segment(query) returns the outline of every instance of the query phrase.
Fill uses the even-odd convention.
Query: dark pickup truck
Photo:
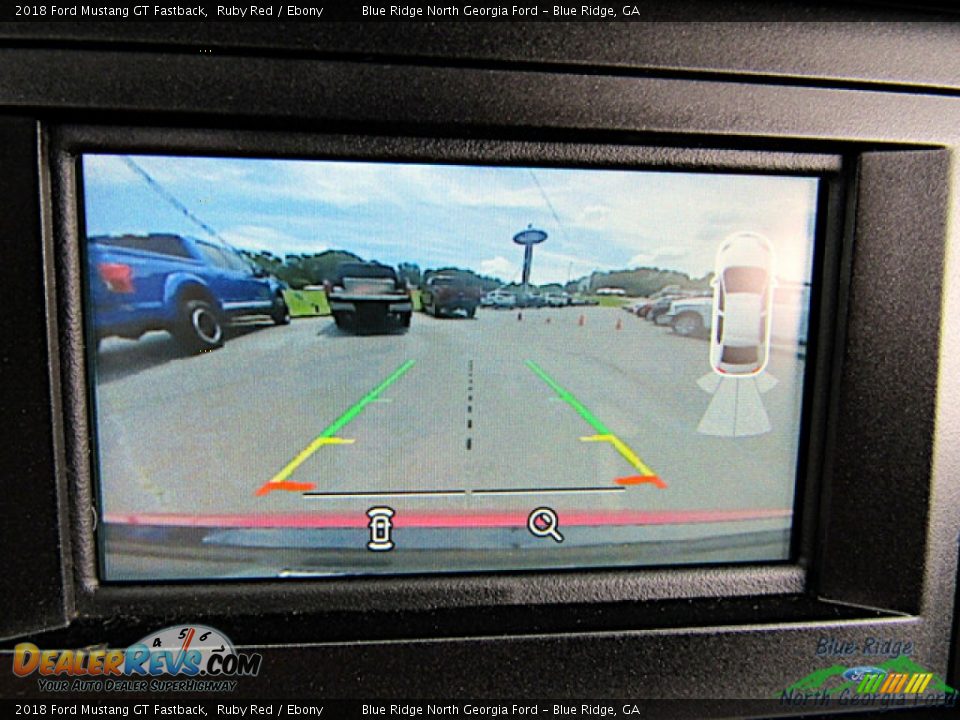
[[[458,276],[441,274],[432,276],[424,283],[421,293],[421,302],[423,311],[436,317],[444,315],[451,315],[458,311],[464,312],[468,318],[473,318],[483,295],[482,287]]]
[[[409,291],[392,267],[377,263],[347,262],[339,264],[335,281],[327,292],[331,313],[338,328],[359,334],[378,329],[387,329],[392,324],[405,329],[411,325],[412,301]]]
[[[227,246],[173,234],[97,236],[88,238],[89,291],[93,313],[93,330],[96,340],[109,336],[136,339],[148,331],[163,330],[170,332],[190,353],[216,349],[224,343],[224,324],[235,317],[261,316],[278,324],[289,324],[290,314],[282,293],[285,285],[244,259],[238,252]]]

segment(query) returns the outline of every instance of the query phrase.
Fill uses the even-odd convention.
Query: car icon
[[[747,377],[759,374],[765,369],[769,356],[774,260],[772,246],[767,238],[755,232],[738,232],[725,237],[717,251],[713,284],[714,296],[712,313],[710,359],[713,371],[724,376]]]

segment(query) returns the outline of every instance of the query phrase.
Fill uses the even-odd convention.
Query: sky
[[[580,278],[593,272],[655,266],[701,277],[713,270],[716,250],[723,237],[734,231],[757,231],[770,238],[776,257],[775,273],[781,281],[809,282],[818,182],[815,178],[623,170],[494,167],[393,163],[149,156],[128,156],[166,191],[235,247],[280,255],[338,249],[392,265],[411,261],[425,269],[457,265],[510,282],[520,280],[523,251],[511,238],[529,225],[547,232],[548,239],[534,250],[531,281],[538,285]],[[169,232],[204,238],[209,236],[116,155],[85,155],[83,161],[86,224],[88,235]]]

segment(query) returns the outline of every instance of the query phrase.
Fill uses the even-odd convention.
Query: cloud
[[[660,247],[654,250],[654,256],[659,259],[667,259],[683,257],[688,254],[689,250],[678,246],[671,247]]]
[[[327,248],[319,245],[315,242],[306,241],[279,231],[271,227],[252,225],[243,225],[229,228],[220,232],[220,235],[232,245],[244,249],[254,251],[268,250],[275,254],[280,255],[303,252],[322,252]]]
[[[283,253],[341,248],[388,262],[414,261],[427,268],[453,264],[510,280],[519,275],[522,250],[509,242],[515,232],[530,223],[547,231],[550,239],[534,253],[533,281],[555,281],[628,266],[658,266],[701,276],[712,269],[717,244],[728,231],[748,229],[767,234],[776,249],[778,276],[794,279],[809,278],[817,184],[813,179],[741,175],[509,167],[428,165],[423,164],[144,156],[134,158],[186,207],[241,246]],[[99,232],[123,232],[128,230],[198,232],[196,227],[115,156],[84,156],[88,227]]]
[[[114,184],[145,183],[144,178],[125,161],[129,158],[155,181],[169,191],[183,185],[201,183],[206,185],[213,192],[226,185],[234,187],[241,183],[252,181],[255,176],[254,167],[243,167],[235,161],[213,161],[209,158],[108,155],[92,155],[84,155],[84,175],[87,182]]]
[[[519,265],[501,256],[497,256],[491,259],[482,260],[480,263],[480,273],[486,275],[494,276],[507,280],[512,280],[515,276],[519,275],[520,269]]]
[[[383,173],[370,164],[337,162],[329,163],[297,162],[279,165],[279,181],[263,188],[272,196],[295,200],[305,200],[343,207],[353,207],[375,201],[389,201],[393,199],[386,184],[382,182]]]
[[[171,186],[188,183],[192,186],[201,182],[211,194],[216,194],[222,185],[237,185],[254,181],[256,177],[255,167],[248,161],[215,163],[206,158],[174,158],[174,164],[166,158],[131,156],[131,159],[157,181]]]
[[[265,189],[274,196],[350,208],[366,204],[389,204],[405,208],[420,206],[447,208],[537,208],[545,204],[536,187],[528,181],[524,184],[517,183],[514,176],[508,183],[487,168],[475,167],[471,168],[409,164],[388,164],[364,162],[329,162],[323,163],[302,161],[278,164],[279,181]]]
[[[463,206],[472,207],[521,208],[531,209],[545,207],[545,202],[536,188],[511,189],[492,186],[476,188],[468,188],[461,185],[452,185],[447,188],[446,195],[440,200]]]
[[[609,227],[612,210],[609,206],[605,205],[590,205],[583,208],[578,214],[574,221],[575,225],[583,228],[600,229],[605,229]]]
[[[633,256],[627,263],[628,267],[636,267],[651,266],[655,261],[655,255],[651,253],[641,253]]]
[[[141,178],[118,156],[106,155],[86,155],[83,160],[83,170],[85,182],[91,184],[112,185],[142,182]]]
[[[636,266],[655,265],[665,263],[669,263],[678,259],[686,257],[690,251],[686,248],[665,246],[652,249],[635,255],[628,261],[628,265],[632,267]]]

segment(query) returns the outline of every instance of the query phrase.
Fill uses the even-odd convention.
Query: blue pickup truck
[[[136,339],[150,330],[169,331],[187,351],[196,353],[216,349],[224,343],[224,325],[235,317],[261,316],[279,325],[290,323],[290,314],[282,292],[285,284],[256,267],[236,251],[224,245],[172,234],[97,236],[88,237],[89,295],[93,312],[93,330],[96,340],[109,336]]]

